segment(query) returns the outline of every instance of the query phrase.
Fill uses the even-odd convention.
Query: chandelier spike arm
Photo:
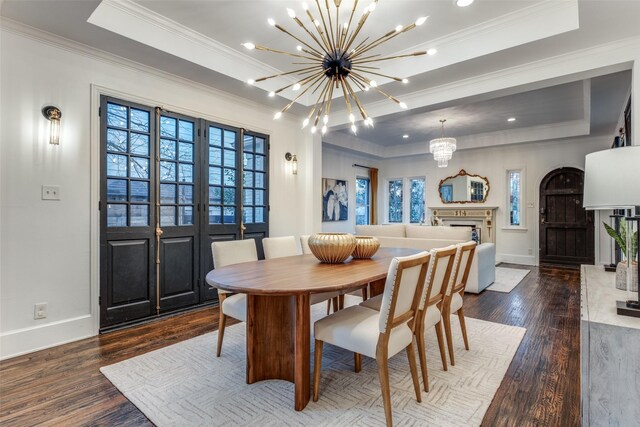
[[[256,45],[255,48],[257,50],[265,51],[296,57],[310,60],[314,61],[318,61],[318,58],[311,57],[288,52],[270,48],[263,46]]]
[[[328,40],[326,39],[325,34],[322,29],[321,26],[316,24],[317,21],[312,14],[309,9],[306,9],[306,13],[310,20],[312,25],[316,30],[320,36],[321,41],[323,42],[324,50],[328,52],[329,51],[331,50],[330,44]]]
[[[347,90],[345,84],[344,79],[341,75],[339,79],[339,80],[345,101],[348,112],[350,117],[352,116],[352,109],[349,94]]]
[[[370,86],[379,93],[384,96],[388,99],[396,103],[402,108],[406,108],[406,104],[401,101],[393,96],[386,93],[376,86]],[[365,78],[356,72],[352,71],[352,73],[355,79],[359,79],[362,82],[366,84],[367,82]]]
[[[301,86],[305,84],[309,81],[316,77],[324,75],[322,71],[320,71],[314,75],[308,76],[296,82],[290,84],[286,86],[282,87],[275,91],[273,92],[276,94],[281,92],[289,88],[298,84]]]
[[[352,45],[360,31],[363,26],[370,15],[372,10],[370,7],[368,7],[363,14],[360,19],[355,29],[349,38],[349,41],[346,46],[344,50],[344,51],[348,51],[350,46]],[[374,0],[372,4],[377,4],[378,0]]]
[[[417,26],[415,23],[410,24],[410,25],[403,27],[403,29],[399,31],[395,29],[392,30],[358,50],[353,54],[352,58],[355,58],[360,55],[382,44],[387,42],[396,37],[413,29]]]
[[[297,41],[301,43],[306,46],[314,52],[317,56],[322,57],[323,55],[314,48],[307,43],[302,40],[278,24],[277,23],[274,27],[288,35]]]
[[[317,83],[318,83],[318,87],[322,82],[319,81],[324,77],[321,73],[321,75],[316,75],[316,79],[312,82],[299,94],[288,104],[281,110],[281,113],[284,113],[290,109],[296,101],[300,98],[313,87]]]
[[[323,50],[325,54],[329,54],[329,51],[316,37],[301,21],[297,16],[294,20],[300,27],[304,29],[304,30],[318,45]],[[320,53],[317,55],[321,58],[324,56]],[[302,49],[305,51],[307,50]]]
[[[352,98],[355,102],[357,106],[364,121],[366,122],[368,118],[368,114],[367,114],[365,109],[364,108],[361,104],[359,99],[353,90],[353,89],[347,80],[344,81],[350,93]],[[355,80],[353,81],[357,84],[359,83]]]
[[[355,12],[357,8],[358,2],[358,0],[355,0],[354,4],[352,8],[348,22],[346,27],[344,31],[344,39],[342,43],[341,42],[341,47],[344,47],[344,43],[346,42],[346,37],[351,27],[351,26]]]
[[[335,49],[337,48],[336,40],[334,34],[333,25],[331,16],[331,12],[329,6],[329,0],[325,0],[325,4],[327,16],[329,24],[329,30],[331,38],[332,44],[332,48]]]
[[[351,69],[354,70],[358,71],[361,73],[366,73],[375,75],[393,80],[399,82],[403,82],[405,79],[384,74],[372,71],[370,71],[361,67],[357,67],[355,66]]]
[[[335,47],[338,48],[340,47],[341,36],[340,34],[339,15],[339,4],[337,4],[336,7],[336,42]]]
[[[324,31],[326,35],[326,39],[328,43],[330,52],[332,49],[333,51],[332,37],[332,33],[327,27],[326,21],[324,15],[324,14],[320,5],[319,0],[316,0],[316,4],[318,9],[318,12],[321,18],[322,23],[324,28]]]
[[[418,51],[420,52],[415,52],[413,53],[393,56],[374,59],[363,60],[364,58],[352,61],[355,66],[355,64],[359,65],[365,63],[383,61],[401,58],[407,57],[411,57],[424,55],[428,52],[424,51]],[[376,56],[380,56],[378,55],[373,55]]]
[[[261,77],[257,79],[255,79],[255,83],[256,83],[268,80],[274,78],[298,73],[302,74],[303,73],[308,73],[314,70],[317,70],[317,64],[316,66],[299,69],[293,71],[276,74],[269,76]]]

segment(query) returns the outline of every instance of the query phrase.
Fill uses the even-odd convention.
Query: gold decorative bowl
[[[344,262],[353,252],[356,246],[356,238],[352,235],[348,233],[317,233],[310,236],[308,241],[310,249],[314,256],[323,263],[335,264]]]
[[[372,257],[378,250],[380,246],[380,242],[376,237],[368,236],[355,236],[356,240],[356,246],[352,254],[353,258],[358,259],[367,259]]]

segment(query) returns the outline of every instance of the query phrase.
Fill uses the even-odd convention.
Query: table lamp
[[[640,224],[640,217],[634,215],[635,206],[640,206],[640,146],[629,146],[596,152],[586,155],[585,162],[584,194],[583,203],[584,208],[588,210],[598,210],[627,209],[627,224],[636,221]],[[640,317],[640,285],[637,294],[629,301],[617,301],[617,314],[622,315]],[[631,290],[632,276],[632,233],[627,231],[627,289]],[[640,231],[638,237],[638,247],[640,247]],[[638,272],[640,278],[640,262],[638,262]]]

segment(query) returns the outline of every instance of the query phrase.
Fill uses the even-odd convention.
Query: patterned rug
[[[226,328],[222,357],[215,358],[217,332],[210,333],[102,368],[101,372],[137,407],[155,424],[161,427],[170,426],[385,426],[385,419],[375,360],[364,357],[360,374],[353,373],[353,354],[327,344],[324,349],[319,402],[311,401],[303,412],[293,410],[293,384],[280,380],[263,381],[248,386],[245,381],[245,328],[243,323]],[[405,351],[393,357],[389,364],[394,424],[405,426],[479,426],[502,380],[525,333],[525,329],[468,318],[466,322],[471,350],[465,351],[456,315],[452,319],[456,365],[446,372],[442,370],[434,330],[427,331],[427,351],[430,391],[422,394],[422,403],[416,402]],[[318,304],[311,309],[314,320],[323,317],[324,304]]]
[[[496,279],[493,284],[486,288],[486,290],[507,293],[511,292],[515,287],[519,285],[524,278],[530,273],[530,270],[518,269],[502,267],[496,267]]]

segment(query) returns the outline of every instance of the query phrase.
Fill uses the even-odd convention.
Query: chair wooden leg
[[[423,384],[425,392],[429,392],[428,371],[427,365],[425,344],[424,337],[424,328],[422,325],[418,325],[415,332],[416,339],[421,370],[423,380]]]
[[[345,295],[343,294],[338,296],[338,305],[340,310],[344,309],[344,307]]]
[[[392,427],[393,423],[391,407],[390,388],[389,379],[387,349],[385,348],[379,348],[376,357],[377,363],[382,395],[383,398],[385,415],[387,427]]]
[[[466,326],[463,309],[462,306],[458,311],[457,313],[459,318],[459,322],[461,327],[465,349],[469,350],[468,338],[467,335]]]
[[[416,396],[417,401],[420,403],[421,401],[421,394],[415,356],[414,350],[413,339],[410,345],[406,349],[408,359]]]
[[[368,285],[367,285],[361,289],[363,301],[366,301],[368,298]]]
[[[218,332],[217,349],[216,356],[220,358],[222,346],[224,334],[226,323],[226,317],[222,312],[221,306],[219,309],[219,327]]]
[[[333,305],[333,309],[334,313],[338,311],[339,307],[338,297],[334,297],[332,300]]]
[[[317,402],[319,394],[320,373],[322,361],[323,341],[315,339],[314,356],[314,373],[313,396],[313,401]]]
[[[443,369],[445,371],[449,370],[448,369],[446,356],[444,338],[442,330],[442,320],[435,325],[435,327],[436,333],[440,352]]]
[[[447,310],[443,314],[444,327],[446,336],[448,349],[451,363],[452,366],[455,366],[455,361],[453,349],[452,334],[451,327],[450,314]]]
[[[362,358],[361,354],[357,353],[354,353],[354,369],[355,373],[359,373],[361,370]]]
[[[327,301],[327,307],[326,314],[329,315],[330,313],[332,300],[330,299],[328,300]]]

